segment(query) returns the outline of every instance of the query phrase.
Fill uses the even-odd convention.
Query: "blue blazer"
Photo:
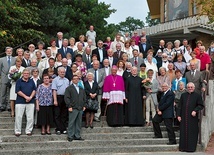
[[[174,91],[178,90],[179,86],[180,85],[178,85],[181,80],[183,82],[185,87],[186,87],[186,78],[182,78],[177,84],[177,90],[176,87],[176,83],[175,78],[172,82],[172,85],[171,90]]]
[[[65,55],[65,53],[63,49],[63,47],[59,49],[58,50],[58,54],[59,52],[62,56],[62,58],[66,58],[66,55],[68,53],[70,53],[72,56],[72,60],[74,60],[74,53],[72,49],[67,47],[67,50]]]
[[[170,89],[166,94],[161,97],[158,107],[159,109],[162,113],[162,118],[174,118],[174,107],[173,109],[175,96],[174,94]]]

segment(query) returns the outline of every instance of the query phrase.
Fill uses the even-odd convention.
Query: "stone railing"
[[[187,27],[192,27],[200,25],[204,26],[208,24],[209,20],[207,16],[205,15],[201,16],[193,16],[181,19],[171,21],[164,23],[159,24],[154,26],[149,27],[145,27],[137,30],[138,34],[141,34],[143,30],[144,31],[145,31],[147,35],[150,35],[166,31],[172,30],[179,29]]]

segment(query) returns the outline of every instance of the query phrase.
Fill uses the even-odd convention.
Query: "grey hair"
[[[168,83],[164,82],[161,86],[167,86],[169,88],[170,87]]]
[[[86,75],[86,77],[87,79],[89,75],[92,75],[94,79],[94,74],[90,72],[89,71]]]
[[[164,67],[160,67],[159,69],[159,73],[162,69],[164,69],[166,73],[166,68]]]
[[[13,52],[13,48],[11,47],[6,47],[5,49],[5,53],[8,49],[11,49]]]
[[[59,67],[58,70],[58,72],[62,70],[65,71],[65,68],[63,67]]]
[[[193,82],[189,82],[187,85],[187,88],[190,84],[191,85],[195,88],[195,84]]]

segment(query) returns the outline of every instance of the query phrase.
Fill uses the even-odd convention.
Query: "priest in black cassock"
[[[179,122],[180,122],[180,136],[179,149],[180,151],[189,152],[194,152],[196,149],[198,139],[198,135],[199,129],[198,124],[199,120],[198,119],[197,112],[198,112],[203,109],[204,106],[203,103],[201,95],[200,95],[194,91],[195,89],[195,85],[191,82],[190,81],[187,85],[187,92],[182,94],[180,100],[177,117]]]
[[[127,77],[126,86],[126,96],[127,112],[125,116],[125,122],[128,124],[126,125],[135,126],[143,126],[145,122],[143,112],[143,97],[146,98],[146,93],[142,86],[142,79],[138,76],[137,67],[132,67],[131,73],[133,74],[128,78]]]

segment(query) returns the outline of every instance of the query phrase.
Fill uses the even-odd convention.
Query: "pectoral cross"
[[[114,82],[113,84],[114,88],[116,84]]]

